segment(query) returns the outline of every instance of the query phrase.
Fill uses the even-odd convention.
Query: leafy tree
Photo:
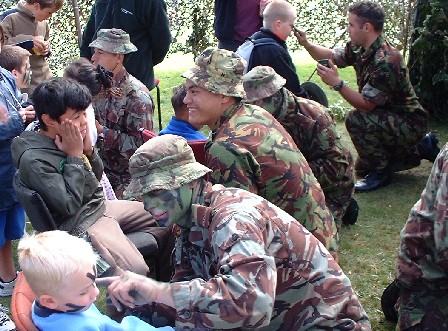
[[[440,120],[446,122],[448,121],[448,97],[447,97],[448,85],[448,1],[444,0],[419,0],[417,6],[414,33],[412,37],[412,45],[409,62],[411,80],[422,105],[429,111],[431,115]]]

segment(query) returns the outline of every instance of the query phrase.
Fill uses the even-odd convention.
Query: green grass
[[[410,209],[419,198],[432,166],[430,162],[424,161],[420,167],[394,175],[390,185],[373,192],[354,195],[360,206],[358,222],[353,226],[341,228],[341,255],[340,264],[352,282],[353,286],[370,318],[373,331],[391,331],[395,329],[395,325],[385,322],[380,307],[380,298],[383,290],[394,278],[395,259],[399,242],[399,234],[407,218]],[[193,64],[191,58],[181,57],[167,60],[156,68],[156,77],[160,78],[161,104],[163,125],[167,124],[173,113],[170,101],[172,88],[185,81],[180,75]],[[311,74],[315,67],[315,62],[307,58],[295,59],[301,81],[306,81]],[[343,107],[348,109],[348,104],[341,101],[339,94],[329,89],[321,82],[319,77],[315,74],[311,80],[320,85],[326,92],[331,106],[340,102]],[[430,122],[430,129],[436,132],[439,138],[441,147],[448,139],[448,130],[446,126],[440,123]],[[340,70],[341,77],[353,87],[357,85],[352,68]],[[337,127],[343,138],[354,154],[356,153],[343,123],[339,122]],[[97,304],[104,310],[104,294]],[[0,302],[9,306],[9,298],[0,298]],[[153,89],[152,94],[155,100],[156,93]]]

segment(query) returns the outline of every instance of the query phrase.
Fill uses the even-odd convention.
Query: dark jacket
[[[89,45],[96,37],[97,30],[108,28],[119,28],[127,32],[130,36],[131,42],[139,49],[136,51],[127,55],[124,65],[127,71],[142,82],[151,90],[154,86],[154,72],[153,67],[163,61],[169,49],[172,40],[166,10],[166,3],[162,0],[96,0],[94,5],[88,22],[84,30],[80,50],[80,56],[91,59],[92,53]]]
[[[74,157],[68,156],[57,148],[54,140],[38,132],[26,131],[12,141],[12,152],[14,163],[18,169],[20,178],[24,184],[39,193],[50,211],[60,230],[66,231],[73,235],[79,235],[83,233],[104,214],[105,207],[105,201],[102,187],[98,181],[103,171],[103,165],[96,151],[88,158],[92,171],[82,157]]]
[[[251,64],[248,71],[254,67],[262,65],[271,67],[281,76],[286,79],[286,83],[284,87],[286,88],[297,96],[308,98],[308,96],[306,92],[300,84],[299,78],[296,72],[296,68],[288,51],[286,43],[275,35],[269,30],[264,28],[262,28],[251,37],[254,39],[269,38],[276,42],[276,45],[269,44],[255,47],[251,59]]]
[[[234,37],[234,30],[236,15],[236,0],[215,0],[214,5],[214,10],[215,16],[214,27],[215,35],[218,40],[228,40],[232,41]]]

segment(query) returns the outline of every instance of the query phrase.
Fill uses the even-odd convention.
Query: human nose
[[[187,105],[191,102],[191,99],[188,92],[187,92],[183,100],[183,103]]]

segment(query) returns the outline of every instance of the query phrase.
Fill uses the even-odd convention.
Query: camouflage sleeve
[[[124,118],[124,128],[117,130],[110,127],[104,140],[104,148],[107,149],[118,150],[123,157],[130,158],[134,153],[137,148],[143,144],[139,129],[144,128],[153,131],[153,111],[154,109],[152,100],[149,94],[141,90],[134,90],[127,95],[127,102],[118,112],[117,116],[120,118]]]
[[[213,170],[210,176],[210,181],[214,184],[221,184],[227,187],[234,187],[244,189],[253,193],[258,194],[259,192],[259,185],[257,185],[257,178],[260,178],[261,170],[260,166],[255,158],[250,151],[242,147],[226,141],[217,141],[212,143],[206,152],[207,154],[206,158],[208,167]]]
[[[448,144],[446,144],[435,161],[432,170],[420,199],[413,207],[410,212],[409,217],[405,225],[400,234],[401,240],[397,265],[397,276],[400,281],[409,286],[420,286],[422,283],[426,285],[431,284],[439,289],[443,286],[447,287],[446,276],[448,272],[448,260],[447,256],[448,246],[447,226],[448,212]]]
[[[209,230],[214,253],[214,258],[218,263],[217,267],[218,272],[216,276],[207,281],[197,278],[190,281],[172,283],[171,287],[177,313],[176,326],[218,329],[226,329],[242,327],[247,328],[255,328],[265,326],[270,323],[275,297],[275,291],[277,279],[275,261],[273,256],[268,255],[264,247],[262,229],[259,228],[249,212],[241,213],[224,218]]]
[[[353,50],[354,50],[350,43],[346,43],[345,47],[339,47],[332,50],[332,60],[339,68],[343,68],[349,66],[354,65],[354,64],[356,60],[356,55]]]

